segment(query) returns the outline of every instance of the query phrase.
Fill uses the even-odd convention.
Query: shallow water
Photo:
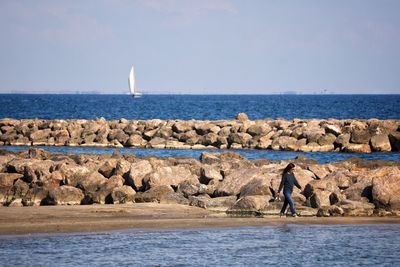
[[[303,155],[310,159],[313,159],[322,164],[344,160],[351,158],[360,158],[364,160],[383,160],[400,161],[400,152],[395,152],[385,153],[379,152],[366,154],[360,153],[321,152],[294,152],[284,151],[262,150],[247,149],[233,150],[216,150],[218,149],[206,150],[178,149],[159,149],[137,148],[108,148],[86,147],[66,147],[44,146],[36,146],[33,148],[39,148],[54,153],[61,153],[66,154],[70,153],[77,154],[87,153],[94,154],[111,154],[115,151],[119,151],[124,154],[132,154],[138,156],[176,157],[182,156],[191,157],[198,159],[203,152],[227,152],[227,151],[239,153],[246,158],[252,160],[258,159],[281,160],[288,160],[293,159],[298,156]],[[31,149],[32,147],[27,146],[0,146],[0,149],[3,149],[13,151],[19,151]]]
[[[174,230],[136,230],[95,233],[6,236],[0,236],[0,265],[5,266],[161,266],[314,266],[400,266],[400,224],[376,225],[300,225],[287,224],[274,226],[257,227]]]

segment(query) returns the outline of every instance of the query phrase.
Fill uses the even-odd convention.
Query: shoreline
[[[400,217],[303,217],[293,218],[289,217],[281,218],[277,216],[253,217],[230,217],[226,214],[214,212],[199,208],[176,204],[141,203],[110,205],[66,206],[51,206],[0,208],[0,236],[11,235],[65,233],[91,233],[120,230],[175,229],[200,229],[234,227],[258,227],[291,224],[345,225],[358,224],[400,224]]]

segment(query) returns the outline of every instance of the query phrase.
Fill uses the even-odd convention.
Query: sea
[[[91,233],[8,235],[0,236],[0,266],[212,266],[400,266],[400,224],[322,225],[283,224],[260,227],[250,227],[187,229],[136,229]],[[292,119],[296,118],[377,119],[400,119],[400,95],[145,95],[137,100],[127,95],[0,94],[0,118],[31,119],[94,119],[102,117],[108,120],[123,118],[133,120],[155,119],[208,120],[234,119],[237,113],[245,112],[251,119],[274,118]],[[263,158],[275,160],[292,159],[300,155],[325,163],[356,157],[366,160],[387,160],[400,161],[399,152],[362,154],[289,152],[245,149],[247,150],[234,150],[249,159],[259,159]],[[152,155],[162,157],[187,156],[197,158],[204,150],[86,148],[72,147],[39,147],[52,152],[63,153],[112,153],[117,150],[121,152],[143,156]],[[29,149],[29,147],[4,146],[0,148],[15,151]]]

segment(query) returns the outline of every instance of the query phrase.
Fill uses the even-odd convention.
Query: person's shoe
[[[298,215],[297,214],[293,214],[292,217],[298,217]]]
[[[284,213],[280,213],[280,217],[283,217],[284,215]]]

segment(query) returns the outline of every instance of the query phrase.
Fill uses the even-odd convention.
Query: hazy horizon
[[[131,66],[135,65],[137,86],[143,93],[152,94],[281,94],[287,92],[302,94],[400,94],[400,15],[400,1],[393,0],[305,1],[280,1],[256,0],[252,1],[228,0],[134,0],[96,1],[4,0],[0,2],[0,32],[2,39],[0,43],[0,93],[82,93],[123,94],[128,91],[128,74]]]

